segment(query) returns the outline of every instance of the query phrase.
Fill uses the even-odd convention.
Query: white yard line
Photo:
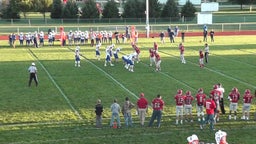
[[[66,101],[75,114],[80,120],[84,120],[83,119],[82,117],[72,104],[71,102],[59,86],[55,81],[49,72],[44,66],[33,52],[28,48],[28,50],[30,54],[40,65],[46,73],[47,75],[54,85],[58,90]]]

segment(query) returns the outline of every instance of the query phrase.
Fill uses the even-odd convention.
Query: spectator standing
[[[179,31],[179,29],[177,25],[174,30],[174,36],[177,37],[178,37]]]
[[[143,126],[144,126],[144,123],[146,115],[148,108],[148,100],[145,98],[144,93],[140,93],[140,97],[137,102],[137,109],[140,121],[140,125]]]
[[[207,42],[207,40],[208,30],[207,32],[208,29],[206,25],[204,25],[203,28],[203,41],[206,42]]]
[[[183,44],[185,41],[185,31],[183,29],[181,33],[181,38]]]
[[[37,69],[34,62],[33,62],[29,68],[28,69],[30,75],[28,87],[29,86],[30,88],[32,80],[34,80],[36,85],[37,86],[38,86],[37,71]]]
[[[16,48],[16,37],[15,33],[12,33],[11,38],[12,36],[12,44],[13,48]]]
[[[161,43],[164,44],[165,42],[165,35],[163,31],[159,34]]]
[[[206,109],[206,115],[207,113],[206,117],[205,121],[204,121],[200,124],[200,128],[203,129],[203,127],[208,121],[210,124],[210,130],[214,130],[212,131],[216,130],[214,128],[214,110],[216,109],[216,105],[212,96],[210,94],[210,97],[205,101],[204,105]]]
[[[114,99],[114,101],[110,108],[112,114],[110,123],[110,127],[114,127],[113,126],[115,119],[117,122],[118,128],[122,127],[121,126],[120,119],[120,115],[119,114],[121,110],[120,105],[118,104],[116,99]]]
[[[218,85],[217,91],[218,89],[221,93],[220,98],[220,107],[222,114],[225,114],[224,99],[224,94],[225,90],[222,84],[220,83],[216,84]]]
[[[132,120],[131,109],[134,108],[135,105],[131,102],[130,101],[128,97],[126,97],[125,100],[124,105],[122,107],[122,113],[124,117],[126,126],[127,127],[131,126],[132,127],[133,120],[132,122]]]
[[[162,113],[164,105],[164,100],[163,102],[162,97],[159,93],[155,99],[153,99],[152,104],[153,112],[149,123],[149,127],[151,127],[155,119],[157,119],[157,127],[159,128],[161,123]]]
[[[99,99],[98,98],[97,103],[95,106],[96,120],[96,126],[97,128],[101,128],[102,126],[102,119],[103,105],[101,104],[101,100]]]

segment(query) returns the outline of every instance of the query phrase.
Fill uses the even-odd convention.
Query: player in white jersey
[[[112,39],[113,35],[112,31],[109,31],[108,36],[109,43],[113,44],[112,43]]]
[[[106,57],[104,66],[107,66],[107,63],[110,63],[110,66],[114,66],[111,61],[111,48],[109,46],[107,47],[105,53],[106,51]]]
[[[187,138],[188,144],[199,144],[199,140],[197,136],[197,135],[194,134],[188,137]]]
[[[53,43],[54,46],[55,38],[56,33],[53,31],[52,31]]]
[[[19,37],[20,45],[23,45],[24,40],[24,36],[22,32],[19,34]]]
[[[89,39],[89,35],[88,31],[85,31],[85,44],[87,44]]]
[[[48,45],[51,46],[52,46],[53,42],[53,39],[52,32],[49,32],[48,37]]]
[[[30,45],[31,37],[28,32],[27,34],[26,32],[25,38],[26,42],[26,46],[29,46]]]
[[[81,45],[84,45],[85,43],[85,34],[86,33],[82,32],[81,31],[80,40]]]
[[[95,49],[96,55],[94,56],[98,59],[96,60],[100,60],[100,51],[101,43],[99,41],[96,45],[96,51]]]
[[[68,45],[71,46],[73,45],[73,33],[71,29],[70,32],[68,34]]]
[[[128,62],[126,63],[128,63],[126,67],[127,67],[127,68],[130,72],[134,72],[134,63],[137,53],[135,52],[131,54],[128,56]]]
[[[227,133],[223,131],[219,130],[215,133],[215,136],[216,144],[228,144],[226,140]]]
[[[77,46],[75,52],[75,67],[80,67],[80,48],[81,47]]]
[[[39,34],[39,43],[40,47],[44,46],[44,34],[42,30]]]
[[[28,69],[30,76],[29,82],[28,85],[30,88],[32,80],[34,79],[36,86],[38,86],[37,71],[37,69],[34,62],[33,62],[29,68]]]
[[[115,61],[116,62],[118,62],[119,57],[118,54],[119,53],[121,49],[119,48],[117,48],[113,53]]]

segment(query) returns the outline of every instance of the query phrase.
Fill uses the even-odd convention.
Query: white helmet
[[[35,66],[35,63],[33,61],[31,65],[34,66]]]

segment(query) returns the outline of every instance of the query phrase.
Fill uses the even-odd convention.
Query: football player
[[[235,86],[229,94],[228,98],[230,102],[230,107],[229,120],[232,119],[232,112],[234,112],[234,120],[236,120],[237,116],[237,112],[239,97],[240,99],[240,94],[237,88]]]
[[[184,102],[185,106],[184,104],[185,111],[185,115],[186,121],[190,120],[190,122],[193,122],[192,109],[192,103],[194,99],[194,98],[191,93],[191,91],[187,91],[186,94],[185,99],[184,97]]]
[[[177,125],[179,124],[179,120],[180,120],[180,124],[184,124],[183,123],[183,112],[184,98],[183,94],[181,89],[179,89],[178,88],[177,93],[174,98],[176,102],[176,125]]]
[[[202,121],[206,120],[204,118],[204,103],[206,98],[206,94],[204,94],[203,89],[204,88],[199,88],[198,93],[196,95],[197,106],[196,104],[197,108],[196,106],[197,110],[198,123],[199,121],[200,123],[202,119]]]
[[[248,89],[246,89],[243,97],[243,102],[244,100],[243,107],[243,113],[242,111],[243,115],[241,119],[248,120],[249,120],[250,112],[250,108],[252,101],[253,97],[250,90]]]

